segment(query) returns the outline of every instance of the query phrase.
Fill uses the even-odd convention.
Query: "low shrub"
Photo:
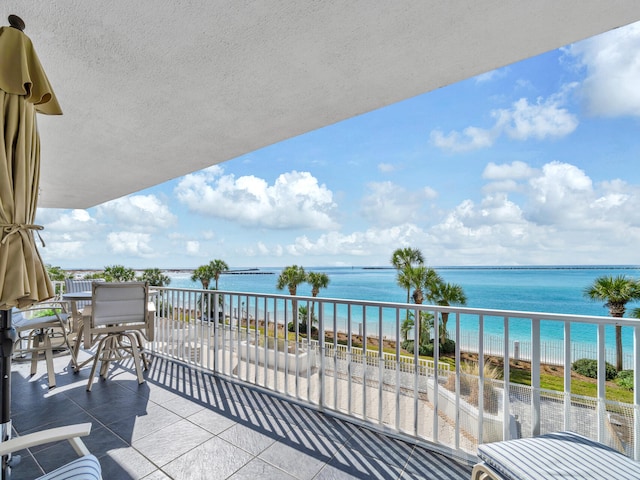
[[[616,384],[621,387],[631,391],[633,391],[634,374],[633,370],[624,370],[619,372],[618,373],[616,379]]]
[[[478,406],[479,402],[479,365],[475,362],[462,362],[460,366],[460,394],[467,399],[470,404]],[[486,363],[483,368],[483,373],[485,381],[483,391],[483,399],[484,411],[493,414],[497,414],[499,402],[498,398],[499,394],[492,381],[502,378],[501,371],[496,367]],[[455,375],[449,375],[444,387],[451,391],[455,391],[455,383],[456,379]]]
[[[307,323],[302,323],[302,322],[298,324],[298,332],[301,334],[306,334],[307,332]],[[288,331],[291,332],[295,332],[296,328],[293,322],[289,322],[287,326]],[[313,335],[317,335],[318,329],[314,325],[311,329],[312,336]]]
[[[413,347],[414,341],[412,340],[404,340],[401,344],[401,348],[406,351],[410,353],[413,353]]]
[[[597,360],[584,358],[575,361],[572,365],[572,369],[579,374],[583,375],[590,378],[597,378]],[[605,376],[606,380],[612,380],[616,378],[617,374],[615,367],[611,364],[607,362],[605,366]]]
[[[444,344],[440,344],[439,353],[444,354],[455,353],[455,343],[453,340],[447,339]],[[434,353],[434,345],[432,341],[431,343],[420,345],[419,350],[419,355],[432,357]],[[404,340],[401,345],[404,350],[411,354],[415,353],[414,352],[414,340]]]

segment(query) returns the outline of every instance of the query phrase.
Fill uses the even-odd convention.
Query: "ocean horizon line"
[[[576,264],[574,265],[450,265],[432,266],[430,268],[446,270],[599,270],[604,269],[629,270],[640,269],[640,265],[628,264]],[[317,265],[315,266],[302,266],[306,269],[352,269],[375,270],[395,270],[395,267],[388,265],[354,265],[350,266],[346,265]],[[284,266],[253,266],[249,267],[233,267],[229,269],[227,273],[242,272],[258,272],[262,269],[273,270],[287,268]],[[131,268],[135,271],[143,271],[149,268],[157,268],[164,272],[186,272],[195,270],[198,267],[126,267]],[[80,268],[62,268],[66,271],[77,272],[96,272],[103,271],[105,268],[78,267]]]

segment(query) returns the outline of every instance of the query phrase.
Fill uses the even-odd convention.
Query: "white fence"
[[[544,364],[562,366],[564,362],[564,342],[543,340],[540,344],[540,362]],[[598,359],[598,346],[594,344],[571,342],[571,362],[584,358]],[[532,361],[532,343],[528,341],[511,341],[509,347],[509,357],[515,360]],[[492,335],[485,335],[483,343],[485,355],[504,356],[505,345],[503,337]],[[460,350],[467,352],[478,353],[478,332],[462,331],[460,335]],[[633,369],[634,357],[632,353],[626,352],[623,356],[623,369]],[[615,366],[616,360],[616,354],[615,349],[605,348],[605,360]]]

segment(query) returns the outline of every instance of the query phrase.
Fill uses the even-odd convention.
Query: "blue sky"
[[[37,221],[44,226],[45,248],[40,249],[44,262],[66,268],[97,268],[117,264],[133,268],[194,268],[219,257],[232,267],[388,265],[394,248],[409,246],[421,249],[430,265],[640,264],[640,29],[637,23],[291,139],[137,193],[85,210],[38,209]]]

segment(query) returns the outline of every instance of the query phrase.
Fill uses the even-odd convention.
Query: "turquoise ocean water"
[[[462,286],[467,297],[467,307],[478,308],[571,314],[608,316],[608,310],[600,303],[591,301],[584,297],[583,290],[601,275],[624,275],[634,278],[640,278],[640,267],[598,266],[594,267],[437,267],[436,269],[445,281]],[[330,278],[329,288],[320,291],[320,297],[391,302],[406,302],[406,290],[401,289],[396,282],[396,271],[389,268],[374,269],[358,267],[304,267],[309,271],[325,272]],[[287,293],[276,289],[276,279],[282,268],[259,268],[260,274],[226,274],[220,277],[219,290],[273,294]],[[590,343],[595,342],[596,334],[595,327],[573,324],[571,333],[573,342]],[[512,320],[510,324],[510,339],[526,341],[530,339],[530,321]],[[542,322],[541,335],[543,340],[562,340],[562,326],[554,322]],[[181,288],[201,288],[200,283],[191,281],[188,273],[168,273],[172,280],[170,287]],[[485,334],[501,335],[503,322],[489,319],[485,325]],[[632,347],[631,331],[623,328],[623,339],[625,350],[630,351]],[[467,322],[463,319],[461,328],[473,331],[478,329],[477,322]],[[614,346],[613,327],[605,333],[607,346]],[[298,288],[298,295],[310,295],[310,286],[304,284]],[[640,306],[638,302],[628,304],[628,310]]]

